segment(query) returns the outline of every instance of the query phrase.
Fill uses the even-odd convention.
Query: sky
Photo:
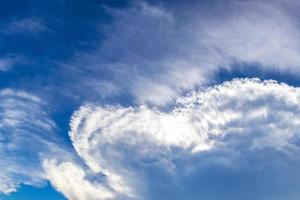
[[[299,200],[300,163],[300,0],[184,0],[22,0],[9,0],[0,2],[0,200],[200,200]]]

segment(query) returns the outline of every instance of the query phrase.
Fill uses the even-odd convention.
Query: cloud
[[[44,176],[40,162],[40,158],[46,155],[50,155],[55,152],[59,152],[60,147],[57,146],[59,143],[54,133],[56,127],[55,123],[51,120],[45,104],[40,98],[24,91],[20,91],[8,89],[0,90],[0,155],[1,159],[0,166],[0,192],[7,194],[16,191],[20,184],[36,185],[37,186],[43,184]]]
[[[2,58],[0,58],[0,71],[6,71],[10,69],[12,67],[13,63],[10,59]]]
[[[16,20],[11,21],[8,25],[5,31],[3,32],[10,33],[25,33],[38,34],[38,33],[50,31],[50,30],[45,24],[42,20],[33,17],[29,17],[27,18],[23,18]]]
[[[97,27],[103,38],[96,49],[88,52],[78,52],[70,63],[65,63],[58,76],[62,83],[59,87],[59,92],[86,101],[117,96],[123,103],[129,99],[132,106],[93,104],[85,104],[72,116],[70,136],[74,149],[64,149],[55,135],[55,124],[51,119],[49,110],[42,99],[26,92],[11,90],[0,90],[0,191],[6,193],[15,192],[20,184],[41,185],[48,179],[53,186],[71,200],[112,199],[198,199],[216,200],[221,196],[225,199],[245,199],[246,193],[238,193],[231,188],[235,187],[242,191],[254,187],[259,189],[256,194],[247,194],[249,199],[277,199],[270,192],[270,181],[276,190],[273,194],[284,194],[284,199],[297,199],[299,195],[298,188],[281,187],[283,183],[290,186],[299,185],[299,138],[297,132],[300,123],[299,116],[300,89],[273,81],[261,81],[257,79],[236,79],[213,87],[205,88],[215,83],[215,78],[221,69],[234,70],[245,65],[264,71],[299,74],[299,31],[297,9],[300,5],[296,2],[267,1],[231,1],[226,3],[213,1],[194,1],[181,7],[171,3],[156,5],[140,1],[133,2],[126,8],[104,8],[111,19],[110,23]],[[44,22],[36,18],[24,18],[10,22],[5,33],[29,33],[34,34],[49,31]],[[6,71],[16,63],[13,59],[2,57],[0,61],[0,70]],[[181,97],[183,93],[200,88],[197,92]],[[251,180],[255,186],[249,187]],[[217,191],[222,195],[211,194]]]
[[[0,57],[0,71],[1,71],[5,72],[9,70],[13,67],[14,67],[15,64],[23,61],[25,59],[23,59],[19,56],[7,56],[5,57]]]
[[[228,6],[231,10],[230,14],[225,15],[223,19],[217,18],[210,16],[208,22],[197,22],[193,25],[203,30],[197,30],[206,36],[199,42],[205,45],[204,46],[216,48],[229,58],[238,62],[251,63],[257,63],[267,69],[271,68],[271,69],[297,72],[299,67],[299,50],[296,44],[300,42],[298,35],[299,33],[299,27],[292,16],[290,10],[286,10],[281,4],[276,3],[272,6],[270,1],[260,2],[262,1],[255,1],[247,3],[237,1],[230,6]]]
[[[286,3],[279,1],[236,1],[222,2],[192,1],[187,4],[177,6],[173,3],[158,5],[142,2],[132,2],[128,8],[106,8],[107,13],[113,18],[112,22],[107,25],[99,24],[99,32],[104,38],[94,51],[78,53],[71,62],[66,65],[67,77],[71,72],[80,82],[87,83],[75,88],[86,100],[92,96],[100,97],[108,96],[107,87],[98,87],[104,81],[107,86],[110,81],[113,88],[111,95],[130,95],[135,103],[149,103],[153,105],[164,105],[173,101],[179,95],[196,87],[214,83],[216,75],[221,69],[234,70],[246,64],[254,68],[264,71],[275,71],[283,73],[293,73],[298,74],[300,61],[299,50],[299,28],[296,18],[295,8],[300,5],[294,2]],[[94,91],[92,95],[84,91]]]
[[[157,194],[162,195],[157,199],[164,199],[168,189],[174,187],[174,183],[167,177],[175,177],[175,183],[179,184],[180,192],[184,192],[184,187],[190,195],[197,194],[198,190],[194,188],[188,189],[183,185],[186,180],[196,181],[200,185],[205,185],[201,179],[192,180],[200,174],[205,177],[205,171],[217,169],[214,167],[204,167],[217,164],[219,176],[225,176],[224,170],[232,169],[243,174],[248,167],[243,160],[252,160],[251,170],[266,169],[265,166],[269,166],[268,170],[280,168],[284,159],[297,160],[298,144],[299,139],[298,132],[300,125],[300,89],[274,81],[261,81],[257,79],[236,79],[201,91],[191,93],[184,97],[178,98],[176,106],[170,111],[163,111],[143,105],[136,107],[85,105],[75,112],[70,123],[71,129],[69,134],[76,151],[86,164],[85,168],[74,163],[67,162],[57,163],[51,160],[45,165],[49,180],[55,187],[71,200],[82,199],[91,199],[91,192],[98,189],[104,193],[95,196],[99,199],[152,199]],[[269,151],[274,158],[275,165],[264,159],[262,164],[258,155],[267,155]],[[160,191],[165,191],[166,193],[157,193],[154,188],[158,189],[161,185]],[[162,172],[158,175],[153,175],[157,170]],[[77,188],[87,184],[78,192]],[[286,154],[282,158],[279,154]],[[77,176],[70,175],[73,173],[78,174]],[[173,188],[173,193],[178,190]],[[82,183],[77,186],[76,182]],[[258,177],[257,181],[262,181]],[[159,182],[164,181],[168,183]]]
[[[59,191],[63,193],[68,199],[73,200],[96,200],[113,199],[114,195],[112,191],[110,191],[105,188],[100,184],[96,182],[91,181],[86,178],[86,172],[79,166],[74,163],[70,162],[66,162],[59,164],[54,160],[44,160],[44,167],[48,174],[48,176],[52,182],[53,186]]]

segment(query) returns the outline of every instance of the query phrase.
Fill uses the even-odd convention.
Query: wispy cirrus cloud
[[[26,17],[28,18],[24,18],[12,20],[7,24],[7,26],[3,32],[12,34],[21,33],[37,34],[39,33],[51,31],[46,25],[44,21],[35,17]]]
[[[19,64],[28,62],[25,58],[19,55],[5,55],[7,56],[0,57],[0,71],[5,72],[9,71],[15,66]]]
[[[292,3],[261,1],[231,1],[226,3],[206,2],[192,2],[180,6],[171,4],[163,5],[155,5],[144,2],[134,2],[129,7],[121,9],[107,8],[107,12],[114,20],[108,25],[99,25],[100,32],[105,38],[94,51],[78,53],[73,60],[67,65],[66,70],[83,83],[95,83],[104,81],[114,88],[111,95],[124,94],[131,95],[135,102],[163,105],[174,100],[179,94],[200,86],[213,83],[216,75],[221,69],[233,70],[246,64],[263,71],[275,71],[283,73],[293,73],[298,74],[299,62],[299,27],[294,17],[294,8],[300,5]],[[101,97],[102,93],[108,94],[107,87],[93,87],[93,84],[83,84],[75,89],[83,96],[89,98],[85,91],[89,88],[94,91],[94,96]]]
[[[12,59],[8,58],[0,58],[0,71],[5,71],[9,70],[12,66],[13,68],[14,62]]]
[[[8,194],[8,193],[15,192],[21,184],[36,185],[40,185],[44,183],[45,179],[41,165],[41,161],[42,157],[51,155],[52,153],[62,151],[63,145],[59,147],[59,140],[54,132],[56,125],[51,119],[45,105],[44,101],[38,97],[29,93],[22,91],[8,89],[0,90],[0,155],[1,159],[0,166],[0,192]]]

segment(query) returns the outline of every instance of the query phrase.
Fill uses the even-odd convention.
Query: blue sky
[[[0,13],[0,200],[30,200],[34,199],[57,200],[130,200],[134,199],[151,200],[181,200],[185,199],[226,200],[299,200],[300,137],[298,131],[300,127],[300,35],[299,14],[300,4],[299,0],[260,0],[246,1],[240,0],[220,1],[130,0],[126,1],[110,0],[32,0],[1,2]]]

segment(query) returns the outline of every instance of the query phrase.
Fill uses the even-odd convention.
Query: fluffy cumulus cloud
[[[122,9],[118,8],[105,8],[113,20],[108,26],[99,25],[100,32],[105,38],[94,51],[78,54],[71,64],[75,69],[74,75],[84,83],[77,90],[81,88],[80,92],[83,96],[87,88],[93,91],[95,96],[123,95],[124,91],[133,97],[134,101],[140,103],[149,103],[157,105],[163,105],[175,99],[180,93],[208,83],[214,82],[214,77],[221,69],[234,70],[239,66],[248,65],[261,71],[278,71],[298,73],[300,61],[299,56],[299,27],[295,17],[295,10],[300,6],[296,2],[270,1],[231,1],[227,2],[205,1],[191,1],[185,4],[167,4],[155,5],[141,1],[133,1],[130,6]]]
[[[106,189],[104,186],[97,182],[87,178],[87,172],[75,163],[70,161],[59,163],[54,159],[50,160],[45,160],[43,164],[44,168],[47,173],[48,178],[50,179],[53,185],[56,189],[64,194],[68,199],[73,200],[90,200],[109,199],[113,199],[115,196],[113,192]]]
[[[21,183],[34,185],[38,185],[42,184],[43,177],[42,168],[40,164],[40,157],[46,152],[54,152],[56,148],[54,134],[55,125],[53,121],[49,119],[48,111],[45,108],[45,103],[39,98],[26,92],[7,89],[0,90],[0,155],[1,159],[0,166],[0,192],[7,193],[15,191]]]
[[[70,138],[77,153],[85,163],[85,168],[74,162],[66,162],[58,163],[54,160],[47,160],[45,166],[49,179],[54,186],[71,200],[100,199],[149,199],[149,191],[158,186],[154,182],[159,183],[160,178],[154,177],[153,170],[163,171],[167,177],[187,177],[195,175],[195,171],[201,174],[204,166],[210,163],[221,163],[221,167],[230,166],[236,170],[242,165],[238,160],[247,159],[253,159],[257,162],[251,167],[258,168],[259,158],[256,154],[262,155],[266,152],[280,152],[290,159],[289,155],[296,155],[299,150],[298,144],[299,140],[298,131],[300,127],[300,89],[273,81],[261,81],[257,79],[236,79],[201,91],[191,93],[184,97],[178,98],[177,102],[172,111],[163,111],[145,106],[132,107],[89,105],[83,106],[74,113],[71,122]],[[164,199],[166,194],[162,193],[158,199]],[[237,154],[245,152],[244,158]],[[201,189],[194,189],[194,193]],[[202,179],[197,184],[201,185]],[[297,161],[297,155],[293,158]],[[185,186],[181,185],[181,189]]]

